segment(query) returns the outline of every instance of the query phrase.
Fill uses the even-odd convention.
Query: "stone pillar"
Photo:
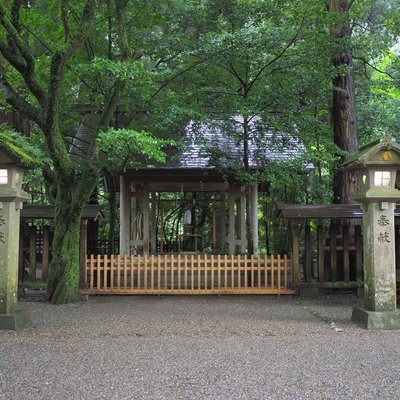
[[[368,329],[379,328],[400,328],[400,314],[396,308],[396,284],[395,253],[394,212],[395,202],[375,202],[373,203],[363,203],[363,227],[364,249],[364,308],[353,308],[352,320]]]
[[[20,210],[22,206],[22,201],[27,199],[31,196],[21,190],[15,190],[11,195],[11,191],[5,194],[0,187],[0,329],[16,330],[24,326],[29,320],[29,314],[28,310],[18,308],[17,300],[18,286],[19,237],[20,223]]]

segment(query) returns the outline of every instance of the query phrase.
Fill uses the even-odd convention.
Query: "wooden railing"
[[[291,268],[291,260],[286,256],[274,256],[256,257],[236,256],[192,255],[144,256],[92,256],[87,259],[84,274],[85,279],[82,292],[86,294],[267,294],[294,294],[292,279],[294,279]]]

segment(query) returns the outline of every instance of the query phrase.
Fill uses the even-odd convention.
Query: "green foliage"
[[[14,159],[19,162],[23,166],[29,168],[39,168],[43,166],[43,164],[47,162],[41,149],[31,143],[29,139],[10,129],[4,125],[0,127],[0,148],[7,153]]]
[[[140,132],[128,129],[110,129],[107,131],[100,131],[98,141],[101,151],[104,152],[106,161],[105,167],[111,171],[121,172],[126,170],[126,168],[137,168],[145,166],[152,167],[152,163],[161,164],[166,162],[166,154],[162,149],[168,146],[173,146],[177,144],[173,141],[160,139],[148,132],[140,131]]]

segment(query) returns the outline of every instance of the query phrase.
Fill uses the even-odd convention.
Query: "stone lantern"
[[[17,307],[18,275],[19,243],[20,211],[22,207],[22,202],[30,199],[30,195],[21,189],[24,170],[31,164],[35,163],[33,159],[16,146],[12,139],[0,134],[0,329],[18,329],[25,325],[29,320],[29,315],[28,310],[24,310]]]
[[[353,199],[362,204],[363,216],[364,266],[364,307],[354,307],[351,320],[369,329],[378,328],[400,328],[400,313],[397,309],[396,302],[395,236],[394,225],[394,210],[397,202],[400,198],[400,190],[395,189],[396,173],[400,166],[400,146],[392,137],[386,137],[364,146],[343,165],[346,170],[359,170],[360,191],[353,195]]]

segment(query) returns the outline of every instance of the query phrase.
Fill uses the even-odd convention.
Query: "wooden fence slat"
[[[127,276],[128,268],[128,261],[126,253],[124,256],[124,266],[123,277],[124,275],[123,285],[124,289],[128,289],[128,280]]]
[[[251,255],[251,288],[254,288],[254,255]]]
[[[287,260],[287,256],[285,253],[284,258],[284,289],[288,289],[288,267]]]
[[[211,255],[211,289],[214,289],[215,285],[214,281],[215,265],[214,266],[215,259],[214,255]]]
[[[148,263],[149,259],[147,255],[147,253],[144,257],[144,283],[143,288],[146,290],[148,290],[148,282],[147,278],[148,270]]]
[[[271,289],[274,289],[275,287],[275,280],[274,261],[274,256],[272,255],[270,256],[271,270]],[[268,260],[266,255],[265,258],[265,288],[267,288],[268,276],[267,264]]]
[[[226,290],[227,288],[227,277],[228,273],[227,275],[228,262],[227,255],[224,255],[224,286]]]
[[[91,255],[90,264],[90,289],[94,290],[94,265],[95,261],[94,259],[94,255]]]
[[[132,291],[134,288],[134,259],[133,255],[131,255],[130,262],[130,279],[131,284],[130,286]]]
[[[118,255],[117,260],[117,289],[121,289],[121,257],[122,256]]]
[[[185,290],[188,289],[188,279],[187,281],[188,274],[188,270],[187,272],[188,266],[187,259],[187,255],[185,255],[184,258],[184,288]]]
[[[115,255],[94,257],[92,254],[90,258],[86,258],[85,273],[90,275],[87,287],[82,293],[89,294],[205,294],[221,293],[232,294],[253,294],[272,293],[276,294],[293,293],[287,286],[289,262],[287,256],[254,257],[250,259],[245,256],[224,255],[224,259],[220,257],[199,255],[188,257],[170,255],[166,257],[142,256],[125,256]],[[260,271],[258,278],[260,288],[251,286],[249,281],[251,271]],[[155,271],[156,267],[159,285],[155,288]],[[188,276],[189,272],[191,277],[190,288],[188,288]],[[182,274],[186,270],[186,279]],[[164,282],[160,279],[164,273]],[[222,273],[226,279],[222,282]],[[183,279],[187,280],[183,288]],[[284,279],[284,286],[281,280]],[[130,277],[130,286],[128,283]]]
[[[178,258],[178,290],[181,290],[181,256],[179,253]]]
[[[107,262],[104,263],[103,280],[104,290],[107,290],[108,285],[107,276],[108,267]],[[111,254],[110,265],[113,264],[113,260],[114,256],[112,255]]]
[[[244,286],[246,290],[248,287],[248,262],[247,255],[245,255],[244,264]]]
[[[142,258],[139,254],[137,257],[137,288],[140,289],[141,289],[141,266]]]
[[[279,254],[278,253],[277,260],[277,289],[280,290],[281,288],[281,259]]]
[[[157,289],[160,290],[161,290],[161,259],[160,255],[158,255],[157,262]]]
[[[261,287],[261,259],[263,258],[259,257],[257,259],[257,271],[258,269],[257,284],[259,290]]]
[[[201,256],[197,255],[197,264],[198,274],[197,285],[197,289],[201,289],[201,268],[200,257]]]
[[[151,271],[151,278],[150,282],[151,288],[150,288],[152,292],[154,289],[154,271],[155,273],[154,268],[154,255],[151,255],[151,267],[150,265]]]
[[[191,269],[191,289],[193,292],[194,288],[194,257],[195,256],[191,255],[190,265]]]
[[[101,267],[101,263],[99,262],[97,266],[97,289],[101,290],[101,272],[102,268]],[[107,255],[105,255],[103,259],[103,269],[105,269],[106,264],[107,266],[108,259]]]
[[[221,275],[222,271],[221,266],[221,258],[220,254],[218,254],[217,261],[217,287],[219,291],[221,287]]]
[[[171,275],[170,273],[171,279],[171,286],[170,284],[172,291],[174,288],[174,274],[175,258],[173,254],[171,257]]]
[[[233,289],[235,287],[234,282],[234,255],[231,255],[231,288]]]

